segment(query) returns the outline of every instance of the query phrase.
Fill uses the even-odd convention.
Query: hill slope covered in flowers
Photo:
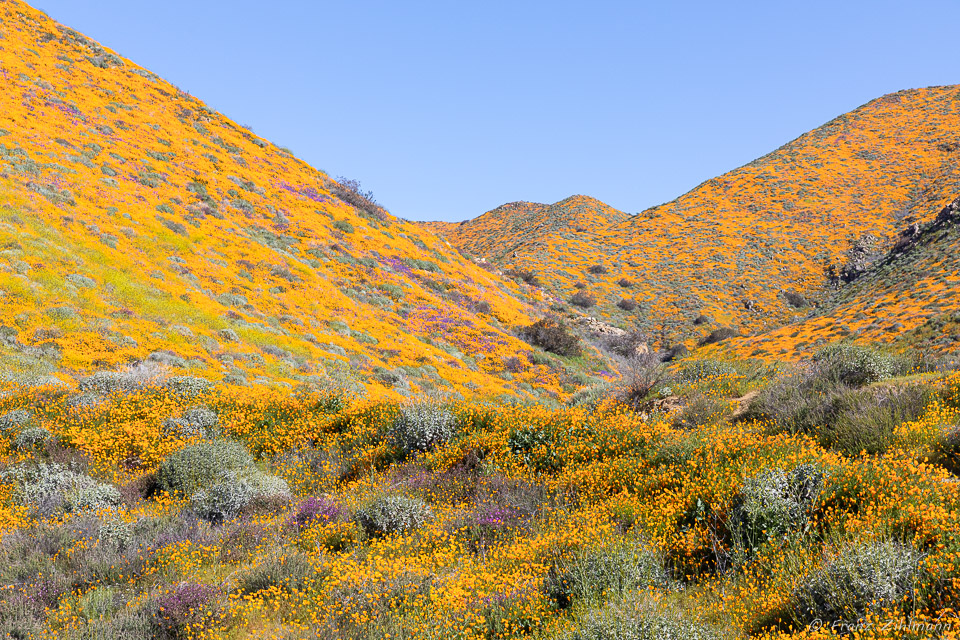
[[[803,135],[766,156],[702,184],[672,201],[629,217],[596,201],[590,201],[591,215],[582,215],[583,224],[568,223],[581,217],[584,198],[579,196],[551,205],[512,203],[460,224],[432,225],[465,253],[490,260],[502,269],[533,276],[556,297],[569,301],[576,292],[587,312],[617,324],[689,343],[704,334],[704,326],[693,321],[704,315],[713,321],[707,328],[730,326],[744,333],[756,333],[806,315],[788,300],[798,294],[816,301],[824,292],[824,268],[829,265],[842,266],[851,247],[865,240],[888,246],[903,226],[929,220],[960,191],[960,86],[946,86],[903,91],[878,98]]]
[[[0,501],[0,636],[21,640],[388,639],[684,640],[960,637],[960,373],[943,355],[960,340],[955,293],[960,272],[960,200],[941,208],[956,193],[956,88],[923,89],[879,100],[669,204],[632,217],[582,195],[549,206],[515,202],[465,225],[416,225],[393,217],[347,181],[333,181],[149,73],[16,0],[0,0]],[[550,295],[571,295],[578,280],[576,305],[659,334],[662,343],[725,323],[774,329],[666,362],[627,332],[578,318],[608,356],[590,354],[556,317],[530,321],[548,312],[579,316]],[[431,227],[492,264],[465,258],[424,227]],[[902,351],[827,340],[852,337],[912,347]],[[821,261],[835,266],[826,292]],[[807,312],[803,293],[819,305]]]
[[[530,348],[512,335],[510,327],[527,322],[539,300],[525,298],[522,288],[478,267],[419,226],[397,218],[369,200],[205,106],[202,102],[19,1],[0,2],[2,92],[0,96],[0,354],[4,371],[34,377],[58,369],[78,375],[150,358],[178,370],[235,384],[330,385],[389,394],[441,390],[467,395],[560,393],[567,373],[555,367],[531,363],[504,375],[504,359],[529,356]]]
[[[960,352],[960,300],[957,295],[960,285],[960,197],[938,211],[923,224],[915,224],[903,229],[892,246],[874,256],[871,264],[862,270],[836,275],[829,294],[805,318],[768,332],[736,339],[726,345],[742,355],[796,359],[812,353],[828,342],[850,339],[868,343],[890,343],[898,347],[954,357]]]

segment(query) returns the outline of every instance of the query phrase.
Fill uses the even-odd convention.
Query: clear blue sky
[[[905,88],[960,83],[960,3],[956,0],[751,2],[503,1],[235,0],[231,1],[36,0],[38,8],[118,51],[333,176],[354,177],[394,214],[411,219],[463,220],[512,200],[552,202],[581,192],[633,213],[673,198],[706,179],[742,165],[838,115],[883,94]]]

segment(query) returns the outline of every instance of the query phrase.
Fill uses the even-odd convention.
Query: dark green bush
[[[266,559],[263,563],[241,575],[237,589],[240,593],[251,594],[274,587],[278,587],[290,591],[302,591],[309,586],[311,579],[317,574],[307,558],[299,554],[281,556],[272,556]]]
[[[735,329],[723,327],[713,331],[709,334],[703,337],[699,342],[700,346],[704,346],[721,342],[725,340],[739,335]]]
[[[580,290],[571,296],[570,303],[582,308],[589,308],[595,306],[596,302],[595,298],[584,290]]]
[[[569,332],[565,324],[557,318],[548,317],[538,320],[533,324],[520,329],[519,336],[528,343],[558,355],[572,357],[579,356],[582,352],[579,338]]]

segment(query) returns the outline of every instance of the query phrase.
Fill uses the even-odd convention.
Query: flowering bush
[[[183,583],[158,598],[154,611],[154,621],[159,630],[174,638],[185,638],[201,630],[212,621],[216,614],[217,589],[209,585],[192,583]]]
[[[341,512],[339,506],[331,499],[324,497],[311,497],[302,501],[296,506],[295,511],[290,517],[288,521],[288,525],[301,529],[310,525],[316,522],[329,522],[337,519]]]

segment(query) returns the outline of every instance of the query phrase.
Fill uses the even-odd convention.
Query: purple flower
[[[340,514],[340,509],[338,505],[328,498],[323,497],[319,498],[311,497],[304,500],[297,505],[296,512],[288,519],[288,525],[301,529],[317,521],[328,522],[332,521],[338,518]]]
[[[217,588],[205,584],[183,583],[173,590],[158,597],[154,618],[158,626],[168,631],[176,633],[180,632],[189,626],[194,628],[203,624],[207,616],[211,611],[211,604],[217,596]]]
[[[517,521],[519,515],[515,509],[507,507],[491,506],[477,514],[476,525],[486,528],[493,529],[502,529],[510,526]]]
[[[284,182],[279,185],[282,190],[298,195],[303,196],[315,202],[327,202],[331,201],[331,198],[320,193],[314,187],[305,186],[298,188]]]

